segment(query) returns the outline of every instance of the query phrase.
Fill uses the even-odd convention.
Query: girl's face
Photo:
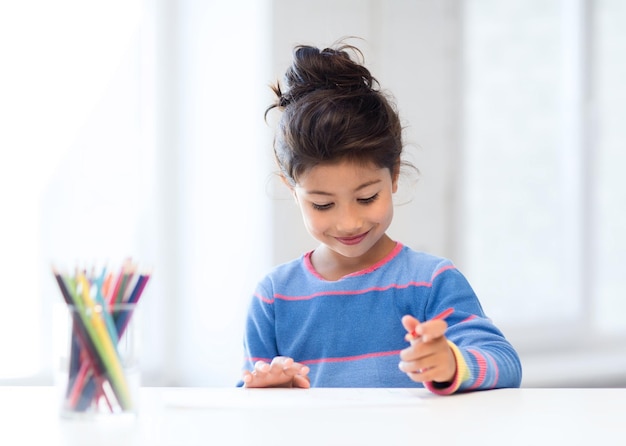
[[[337,163],[319,165],[301,175],[297,184],[293,189],[294,194],[301,211],[306,228],[312,236],[332,251],[342,256],[356,260],[371,255],[370,250],[377,247],[377,242],[382,239],[391,223],[393,215],[393,204],[392,197],[397,189],[397,176],[393,178],[388,168],[379,168],[372,164],[363,165],[347,161]]]

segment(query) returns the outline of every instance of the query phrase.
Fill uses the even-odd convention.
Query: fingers
[[[446,361],[445,351],[438,346],[431,346],[427,348],[416,349],[415,347],[410,347],[402,351],[400,355],[401,359],[398,366],[403,372],[407,373],[412,380],[419,382],[428,381],[433,376],[438,376],[438,368]],[[446,343],[445,349],[449,348]],[[421,344],[420,347],[422,347],[426,344]]]
[[[400,361],[399,368],[408,375],[410,379],[416,382],[439,382],[441,383],[453,381],[457,372],[456,365],[456,361],[452,352],[449,348],[439,352],[424,359],[413,361]]]
[[[456,364],[453,353],[448,344],[445,335],[447,324],[444,320],[440,319],[431,320],[421,323],[412,316],[407,315],[402,318],[402,323],[407,332],[406,340],[410,342],[410,346],[400,352],[399,368],[409,376],[413,381],[420,382],[434,381],[443,382],[453,378],[456,372]]]
[[[441,374],[437,370],[432,368],[430,369],[419,369],[413,372],[405,372],[410,379],[415,382],[422,382],[420,383],[429,382],[445,382],[437,377]]]
[[[430,381],[443,382],[448,382],[453,380],[456,373],[456,361],[451,350],[446,341],[440,348],[432,349],[430,354],[411,360],[401,360],[399,364],[399,368],[408,375],[411,380],[418,382],[426,382]]]
[[[269,373],[275,375],[284,375],[289,377],[293,377],[301,375],[306,376],[309,371],[308,367],[296,362],[290,357],[284,357],[275,357],[270,364]]]
[[[310,372],[308,367],[294,361],[292,358],[279,356],[272,359],[270,363],[263,361],[257,361],[254,366],[252,371],[243,371],[242,379],[246,387],[301,387],[308,388],[310,385],[307,375]]]
[[[273,375],[279,375],[283,373],[287,374],[294,362],[292,358],[280,356],[273,358],[269,366],[269,373]]]
[[[254,372],[261,373],[265,373],[269,372],[270,368],[269,364],[263,361],[257,361],[254,366]]]
[[[401,320],[402,324],[408,333],[405,337],[406,341],[410,341],[412,336],[413,338],[416,333],[416,329],[420,324],[418,320],[414,317],[410,315],[404,315]]]
[[[310,381],[308,376],[304,375],[295,375],[292,382],[293,386],[293,387],[302,388],[310,388]]]
[[[436,339],[444,337],[448,326],[444,320],[433,320],[422,323],[416,328],[416,332],[420,337],[421,342],[429,342]]]
[[[444,336],[448,326],[446,322],[440,319],[436,320],[431,320],[421,323],[411,315],[405,315],[402,319],[402,324],[408,333],[405,339],[410,342],[418,339],[423,342],[428,342],[434,339]]]

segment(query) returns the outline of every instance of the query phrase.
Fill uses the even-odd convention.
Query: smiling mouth
[[[369,232],[369,231],[355,236],[347,237],[334,237],[341,243],[347,245],[355,245],[359,243],[366,237]]]

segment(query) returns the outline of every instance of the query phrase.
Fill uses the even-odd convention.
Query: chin
[[[347,258],[357,258],[361,257],[365,255],[370,251],[372,247],[368,245],[369,246],[363,245],[362,243],[358,245],[349,246],[343,245],[334,245],[331,249],[341,255]]]

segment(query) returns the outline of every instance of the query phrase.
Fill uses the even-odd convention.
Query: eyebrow
[[[355,189],[354,188],[354,192],[357,192],[372,185],[382,182],[380,181],[382,180],[379,179],[375,180],[369,181],[360,185]],[[307,194],[312,195],[317,195],[330,196],[334,195],[332,193],[320,190],[313,190],[311,191],[306,191]]]

